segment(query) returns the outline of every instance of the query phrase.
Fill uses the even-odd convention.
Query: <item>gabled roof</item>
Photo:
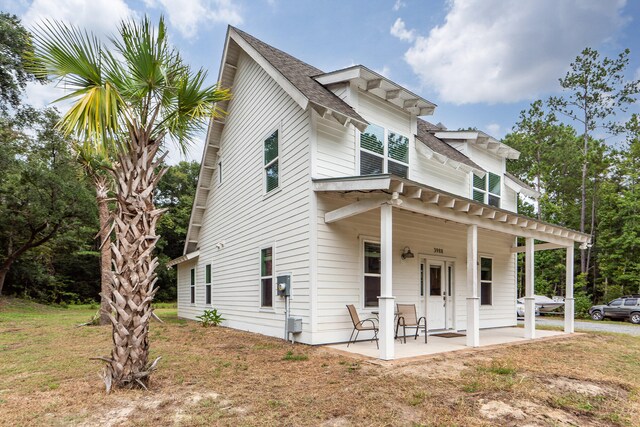
[[[360,116],[354,109],[328,89],[314,79],[313,77],[324,73],[323,71],[304,62],[280,50],[273,47],[250,35],[234,27],[229,27],[250,45],[276,69],[308,99],[312,106],[333,111],[348,118],[364,129],[368,123],[365,119]]]
[[[518,159],[520,155],[520,152],[507,145],[502,143],[484,132],[475,130],[448,130],[440,130],[435,133],[436,137],[445,141],[449,140],[454,141],[466,141],[506,159]]]
[[[514,175],[506,171],[505,176],[506,177],[505,184],[511,188],[518,193],[524,194],[524,195],[535,199],[539,198],[541,194],[530,186],[518,178]]]
[[[323,85],[330,85],[345,82],[354,82],[360,90],[368,92],[412,114],[419,116],[432,115],[437,105],[429,101],[374,71],[362,65],[355,65],[346,68],[315,76],[314,79]]]
[[[447,164],[452,167],[466,171],[470,170],[481,177],[487,172],[485,170],[460,151],[450,146],[449,144],[435,136],[436,132],[443,131],[440,127],[418,118],[417,121],[417,132],[416,139],[424,144],[428,150],[424,154],[431,157],[443,164]],[[423,150],[418,146],[419,152]]]

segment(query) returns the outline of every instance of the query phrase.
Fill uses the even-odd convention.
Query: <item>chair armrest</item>
[[[365,322],[369,322],[371,323],[373,328],[378,329],[378,327],[374,321],[374,319],[373,318],[369,318],[367,319],[362,320],[355,326],[364,326]]]

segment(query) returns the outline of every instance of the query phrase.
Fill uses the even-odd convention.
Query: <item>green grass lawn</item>
[[[587,334],[568,339],[544,341],[480,351],[439,355],[416,361],[373,365],[366,360],[332,352],[320,347],[288,344],[279,339],[223,328],[202,328],[198,323],[177,318],[174,305],[159,305],[156,312],[166,323],[151,322],[151,357],[162,356],[158,372],[153,375],[149,390],[117,390],[106,396],[99,374],[102,364],[89,358],[110,353],[110,327],[77,327],[95,314],[95,306],[50,307],[14,299],[0,299],[0,425],[15,426],[50,425],[94,425],[157,426],[161,425],[298,426],[334,425],[345,426],[376,425],[386,426],[455,425],[463,426],[526,425],[635,426],[640,418],[639,389],[634,376],[640,366],[640,338],[614,334]]]

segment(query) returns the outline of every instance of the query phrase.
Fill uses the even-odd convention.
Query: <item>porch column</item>
[[[467,317],[466,340],[466,345],[472,347],[479,347],[479,313],[480,301],[478,295],[478,250],[477,237],[478,229],[477,225],[467,225]]]
[[[535,309],[534,286],[534,238],[526,238],[525,255],[525,330],[524,337],[527,339],[535,339]]]
[[[381,231],[380,238],[381,254],[381,295],[378,297],[379,301],[379,342],[380,358],[384,360],[394,360],[394,306],[395,298],[392,291],[392,264],[393,260],[392,243],[392,206],[384,203],[381,207],[381,217],[380,221]]]
[[[574,296],[573,292],[574,282],[574,249],[573,244],[566,248],[566,285],[564,313],[564,329],[565,333],[574,333]]]

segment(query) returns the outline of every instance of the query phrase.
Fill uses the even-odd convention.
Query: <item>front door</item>
[[[426,314],[428,329],[444,329],[448,326],[446,324],[447,314],[447,291],[446,293],[447,284],[445,280],[446,273],[444,261],[428,261],[426,270],[427,286],[427,312]]]

